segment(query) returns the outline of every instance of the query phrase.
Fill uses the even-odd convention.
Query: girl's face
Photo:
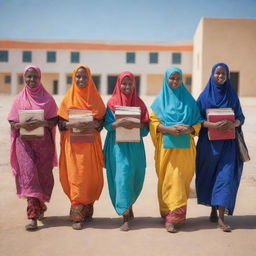
[[[173,72],[170,76],[168,80],[168,83],[171,88],[176,89],[179,87],[182,81],[179,73],[177,72]]]
[[[214,80],[218,83],[216,84],[223,85],[224,85],[225,81],[226,83],[227,78],[227,74],[226,69],[222,66],[217,66],[215,70],[213,76],[214,76]]]
[[[126,76],[122,79],[121,86],[121,92],[127,95],[129,95],[131,93],[132,89],[132,80],[127,76]]]
[[[89,79],[87,73],[85,69],[81,67],[81,68],[78,69],[76,73],[75,78],[76,85],[80,87],[81,88],[85,88],[87,85]]]
[[[25,72],[24,79],[26,84],[31,88],[32,88],[36,87],[39,82],[39,78],[38,74],[36,70],[32,68],[30,68]]]

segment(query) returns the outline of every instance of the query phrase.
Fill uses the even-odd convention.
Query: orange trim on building
[[[4,41],[0,41],[0,49],[33,49],[56,50],[96,50],[119,51],[192,51],[194,46],[190,45],[165,46],[163,45],[144,45],[112,44],[94,43],[60,42],[37,42],[15,41],[6,40]]]

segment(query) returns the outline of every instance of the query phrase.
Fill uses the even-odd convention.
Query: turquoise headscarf
[[[182,82],[178,88],[174,89],[169,86],[168,80],[171,74],[175,72],[179,73],[182,80],[182,72],[179,68],[175,67],[170,67],[165,73],[161,91],[157,96],[153,103],[152,102],[151,108],[160,120],[165,126],[171,126],[177,124],[185,124],[190,126],[202,121],[200,117],[200,114],[198,106],[195,100],[186,88]],[[176,135],[178,136],[168,134],[168,138],[172,143],[168,146],[169,143],[165,143],[167,139],[165,134],[164,137],[164,147],[179,148],[186,148],[190,147],[190,139],[189,134],[181,135]]]

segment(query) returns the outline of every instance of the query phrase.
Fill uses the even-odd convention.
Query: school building
[[[193,41],[189,42],[158,42],[112,41],[65,41],[57,40],[10,40],[0,39],[0,93],[16,94],[23,88],[23,71],[25,66],[31,63],[38,65],[42,71],[42,81],[47,90],[53,94],[64,94],[71,84],[71,73],[75,65],[81,63],[90,67],[94,81],[101,94],[112,94],[118,74],[124,71],[129,71],[135,74],[137,90],[141,95],[156,95],[160,90],[164,73],[169,66],[176,66],[181,68],[184,75],[183,80],[188,89],[196,96],[200,93],[208,79],[212,65],[220,61],[226,62],[230,66],[232,82],[240,96],[256,96],[256,90],[251,86],[255,83],[254,72],[256,64],[256,19],[216,19],[202,18],[195,33]]]

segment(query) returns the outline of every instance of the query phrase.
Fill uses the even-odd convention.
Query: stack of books
[[[117,120],[121,118],[128,117],[138,124],[140,123],[141,115],[141,111],[140,107],[117,106],[116,106],[115,107],[115,119]],[[140,142],[140,128],[137,128],[127,129],[123,127],[117,127],[116,130],[116,142]]]
[[[44,120],[44,111],[43,109],[40,109],[36,110],[19,110],[19,122],[23,122],[35,120]],[[27,140],[40,139],[44,136],[44,127],[39,127],[35,129],[30,131],[29,131],[23,128],[20,128],[20,137]]]
[[[235,121],[235,117],[234,112],[231,108],[214,108],[210,109],[207,109],[206,111],[207,117],[207,121],[212,122],[217,122],[225,120],[233,121],[234,122]],[[217,128],[208,128],[208,136],[209,140],[220,140],[235,139],[235,128],[230,129],[225,131],[216,129]]]
[[[70,131],[70,140],[72,143],[77,142],[94,142],[95,134],[95,133],[94,129],[93,129],[86,131],[81,131],[80,129],[76,128],[71,128]],[[69,122],[89,122],[93,121],[93,115],[92,111],[88,110],[70,109],[69,110]]]

